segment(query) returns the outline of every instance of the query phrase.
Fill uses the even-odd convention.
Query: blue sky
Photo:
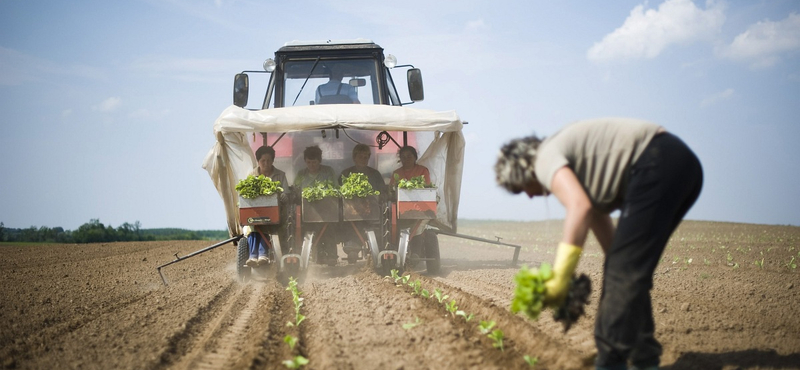
[[[230,103],[233,74],[258,67],[288,40],[372,38],[401,63],[422,68],[426,99],[413,107],[437,110],[454,110],[469,124],[463,129],[467,142],[460,218],[533,220],[563,217],[563,209],[555,198],[533,200],[507,194],[494,184],[493,166],[498,148],[511,138],[534,133],[547,136],[573,120],[606,116],[627,116],[655,121],[682,138],[700,157],[706,176],[703,192],[687,219],[800,225],[800,144],[800,2],[789,0],[753,1],[481,1],[409,1],[398,3],[366,1],[292,2],[147,0],[139,1],[0,1],[0,219],[6,227],[59,226],[72,230],[94,218],[112,227],[139,220],[144,228],[226,229],[223,205],[201,163],[213,143],[212,123]]]

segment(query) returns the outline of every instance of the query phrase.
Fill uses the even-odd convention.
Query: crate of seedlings
[[[435,219],[437,210],[437,188],[431,184],[425,183],[424,176],[419,176],[408,180],[402,179],[397,182],[398,186],[397,193],[397,205],[398,219]]]
[[[302,222],[337,222],[340,220],[341,198],[339,191],[334,185],[332,181],[327,180],[325,181],[316,181],[311,186],[307,187],[302,190]]]
[[[356,221],[379,220],[380,216],[379,196],[380,192],[374,189],[368,180],[368,177],[362,173],[352,173],[348,176],[342,178],[342,185],[339,190],[342,198],[342,219],[345,221]]]
[[[239,211],[240,223],[244,225],[274,225],[280,223],[280,207],[278,199],[279,193],[283,191],[280,181],[274,181],[270,178],[262,175],[256,176],[251,175],[246,178],[239,181],[235,188],[239,195]]]

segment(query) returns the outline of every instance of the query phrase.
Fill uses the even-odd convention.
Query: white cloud
[[[121,98],[117,97],[109,97],[98,105],[92,106],[92,110],[104,112],[111,112],[117,109],[121,104]]]
[[[72,115],[72,109],[64,109],[61,114],[62,118],[64,118],[68,117]]]
[[[755,23],[744,32],[735,37],[730,45],[718,51],[720,55],[729,59],[746,61],[756,68],[769,67],[780,61],[782,55],[800,50],[800,15],[792,12],[786,19],[779,21],[771,21],[767,20]]]
[[[700,102],[701,107],[706,107],[720,101],[728,99],[732,97],[735,91],[731,87],[725,90],[707,97]]]
[[[724,5],[712,0],[707,1],[705,10],[699,8],[690,0],[667,0],[656,9],[645,9],[645,4],[636,6],[622,25],[611,33],[606,35],[601,41],[594,44],[587,52],[587,58],[593,62],[646,58],[651,59],[656,57],[669,47],[675,45],[687,44],[701,40],[709,39],[718,33],[725,20]]]

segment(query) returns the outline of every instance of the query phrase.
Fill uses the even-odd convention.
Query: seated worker
[[[293,186],[297,194],[297,199],[301,199],[302,189],[313,185],[315,181],[325,181],[329,180],[335,182],[334,173],[332,168],[321,164],[322,156],[322,150],[316,145],[307,147],[304,151],[304,160],[307,167],[297,172]],[[335,228],[328,227],[323,235],[319,238],[320,244],[318,250],[317,262],[331,265],[335,265],[338,258],[336,250],[336,242]],[[308,223],[303,226],[306,231],[312,231],[319,235],[322,231],[323,223]]]
[[[288,186],[288,182],[284,171],[274,167],[275,151],[271,146],[262,146],[256,150],[255,154],[257,161],[257,165],[248,175],[256,176],[263,175],[270,178],[273,181],[279,181],[282,188]],[[266,245],[258,232],[250,232],[247,236],[248,244],[250,251],[250,256],[246,263],[247,266],[252,267],[270,263],[269,259],[267,255]]]
[[[333,169],[331,167],[321,164],[322,156],[322,151],[317,145],[307,147],[304,151],[304,160],[307,167],[297,172],[293,186],[299,191],[314,184],[315,181],[327,181],[325,180],[335,181]]]
[[[409,180],[414,177],[423,176],[426,184],[431,183],[430,173],[427,167],[420,165],[416,163],[418,157],[416,149],[410,146],[405,146],[399,149],[398,155],[401,167],[394,171],[390,183],[393,190],[397,185],[397,181],[394,176],[399,176],[398,180],[402,179]],[[424,255],[424,242],[421,234],[424,230],[427,224],[428,220],[420,220],[416,231],[409,242],[409,254],[412,261],[417,257]],[[414,224],[414,220],[398,220],[398,228],[405,228],[410,227]],[[410,262],[412,268],[415,264],[414,262]]]
[[[355,165],[344,170],[339,178],[339,183],[341,186],[342,178],[348,176],[353,173],[362,173],[366,175],[373,188],[383,194],[384,194],[387,187],[381,173],[377,170],[368,166],[368,164],[371,154],[369,146],[362,144],[357,144],[352,151],[352,158]]]
[[[315,98],[315,104],[359,104],[358,96],[356,87],[341,82],[343,78],[343,74],[339,71],[331,70],[329,73],[329,81],[326,83],[319,86],[316,91]]]
[[[418,158],[417,152],[415,148],[410,146],[405,146],[399,149],[398,155],[401,167],[394,171],[390,183],[392,187],[396,186],[395,175],[399,175],[399,179],[404,179],[408,180],[414,177],[423,176],[426,183],[431,183],[430,173],[427,167],[417,164],[416,162]]]
[[[381,173],[377,170],[368,166],[371,153],[369,146],[362,144],[357,144],[352,151],[352,158],[355,165],[344,170],[339,178],[339,184],[341,185],[342,179],[353,173],[361,173],[367,176],[369,182],[373,189],[379,191],[382,197],[386,196],[387,187]],[[348,257],[348,261],[354,261],[357,257],[358,253],[361,248],[359,238],[349,224],[340,230],[345,240],[343,248]]]

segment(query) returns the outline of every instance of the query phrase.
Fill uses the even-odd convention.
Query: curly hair
[[[543,140],[535,135],[531,136],[515,139],[502,146],[495,165],[496,179],[497,183],[513,194],[517,194],[523,191],[528,183],[536,180],[534,164],[539,146]]]

